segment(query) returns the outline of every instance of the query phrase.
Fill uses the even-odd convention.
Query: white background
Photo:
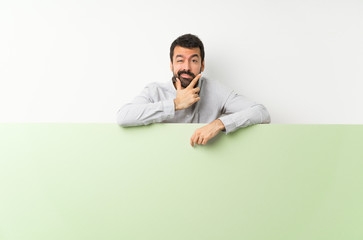
[[[115,122],[117,110],[139,93],[148,82],[164,82],[170,80],[169,49],[172,40],[185,33],[197,34],[204,43],[206,52],[206,68],[204,73],[206,77],[222,82],[239,93],[265,105],[271,114],[272,123],[363,124],[363,82],[363,0],[319,0],[289,1],[285,0],[223,1],[161,1],[71,0],[54,1],[28,1],[0,0],[0,122]]]

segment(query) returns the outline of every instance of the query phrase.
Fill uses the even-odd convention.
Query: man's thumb
[[[176,88],[177,90],[181,90],[182,88],[181,87],[181,83],[179,79],[177,77],[176,82]]]

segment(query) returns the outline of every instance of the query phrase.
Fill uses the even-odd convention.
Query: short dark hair
[[[184,34],[176,39],[171,45],[170,50],[170,58],[171,62],[173,62],[173,58],[174,52],[175,47],[178,46],[191,49],[192,48],[199,48],[200,50],[201,58],[201,62],[203,62],[205,55],[203,42],[195,35],[191,34]]]

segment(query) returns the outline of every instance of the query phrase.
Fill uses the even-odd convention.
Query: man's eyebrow
[[[195,57],[199,57],[199,54],[195,54],[191,56],[191,58]],[[176,58],[180,57],[184,58],[184,56],[182,55],[176,55]]]

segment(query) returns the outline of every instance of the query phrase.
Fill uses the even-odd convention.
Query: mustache
[[[181,70],[180,72],[179,70],[177,74],[179,79],[181,78],[179,77],[183,74],[186,74],[192,77],[193,80],[196,76],[195,75],[195,74],[189,71],[187,71]]]

